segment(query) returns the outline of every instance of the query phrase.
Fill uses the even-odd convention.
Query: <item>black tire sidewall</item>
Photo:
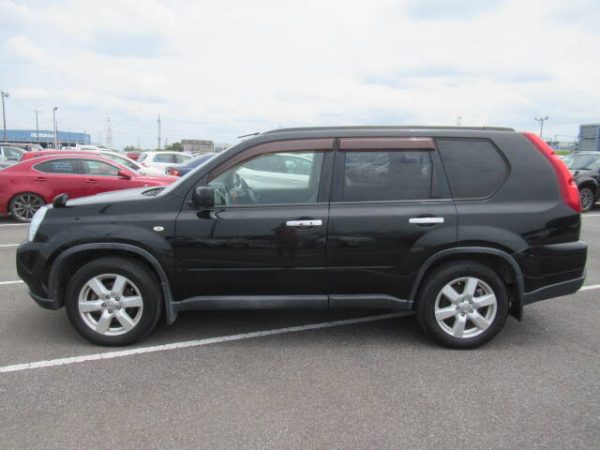
[[[65,305],[68,318],[78,333],[93,343],[108,346],[119,346],[131,344],[145,337],[156,325],[160,316],[162,307],[162,297],[159,284],[154,274],[144,265],[130,258],[112,257],[106,257],[91,262],[85,265],[77,271],[68,283],[65,295]],[[107,273],[112,273],[122,275],[128,278],[137,286],[141,293],[143,301],[143,310],[141,320],[130,332],[117,336],[104,336],[97,333],[87,326],[79,314],[78,301],[78,296],[85,283],[95,276]]]
[[[417,318],[420,325],[426,333],[439,343],[449,348],[464,349],[475,348],[488,342],[502,329],[508,316],[509,308],[508,294],[505,284],[496,272],[482,263],[468,262],[457,262],[438,268],[424,280],[423,287],[417,299]],[[469,276],[476,277],[488,284],[496,296],[497,306],[496,314],[490,327],[481,334],[472,338],[456,338],[446,333],[439,325],[435,317],[435,303],[438,294],[445,285],[454,279]]]

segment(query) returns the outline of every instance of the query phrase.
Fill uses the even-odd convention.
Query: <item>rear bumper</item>
[[[539,301],[572,294],[578,291],[584,283],[585,279],[585,273],[582,277],[550,285],[528,293],[524,293],[522,299],[523,306]]]

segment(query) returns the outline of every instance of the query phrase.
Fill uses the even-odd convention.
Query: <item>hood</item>
[[[83,197],[67,201],[67,206],[80,206],[107,203],[121,202],[146,199],[151,199],[162,190],[162,187],[147,187],[121,190],[111,191],[86,197]]]

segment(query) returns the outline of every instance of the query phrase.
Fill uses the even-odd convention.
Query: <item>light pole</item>
[[[58,148],[57,137],[57,130],[56,115],[57,107],[53,107],[52,111],[53,115],[53,119],[54,135],[54,148],[56,149]]]
[[[3,91],[0,91],[0,95],[2,99],[2,103],[3,123],[3,139],[5,143],[7,140],[6,116],[5,109],[5,98],[6,98],[10,97],[8,93]]]
[[[541,139],[543,139],[543,126],[545,121],[549,119],[548,115],[543,117],[536,117],[533,119],[539,122],[540,122],[540,132],[539,134]]]
[[[33,111],[35,112],[36,130],[36,141],[38,142],[40,141],[39,130],[39,121],[38,116],[40,111],[36,109]]]

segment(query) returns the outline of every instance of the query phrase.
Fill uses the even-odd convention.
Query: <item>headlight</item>
[[[39,227],[42,222],[49,207],[48,205],[41,207],[34,215],[29,225],[28,232],[28,241],[33,241]]]

